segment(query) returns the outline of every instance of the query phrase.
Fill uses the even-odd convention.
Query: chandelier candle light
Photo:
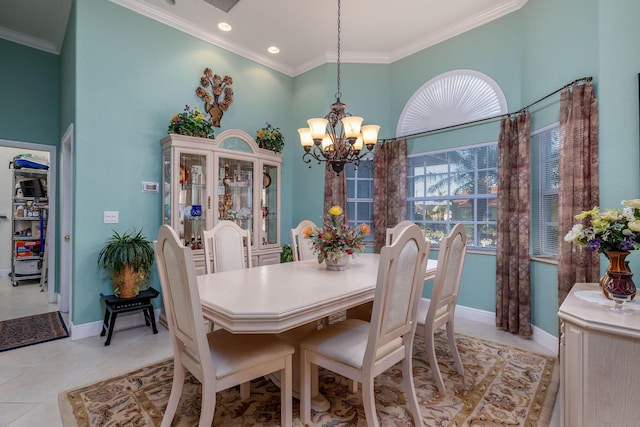
[[[362,126],[363,118],[352,115],[346,111],[346,105],[341,102],[340,69],[341,65],[340,52],[341,28],[340,19],[341,1],[338,0],[337,41],[337,83],[336,102],[331,105],[329,113],[323,118],[312,118],[307,121],[309,127],[298,129],[301,144],[304,150],[303,159],[304,163],[310,163],[312,158],[319,162],[328,162],[338,175],[344,168],[345,164],[353,162],[357,168],[361,159],[373,150],[378,138],[379,125],[368,125]],[[363,146],[367,147],[367,151],[363,151]]]

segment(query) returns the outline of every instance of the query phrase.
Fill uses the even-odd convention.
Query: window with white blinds
[[[539,257],[558,257],[558,211],[559,155],[560,147],[559,124],[555,123],[532,133],[531,138],[531,255]]]

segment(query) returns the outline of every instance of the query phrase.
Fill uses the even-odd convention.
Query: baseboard
[[[8,277],[11,272],[11,269],[0,269],[0,277]]]
[[[103,321],[99,321],[75,325],[71,322],[71,328],[70,335],[72,341],[99,335],[102,331]],[[146,326],[144,318],[143,311],[127,313],[122,313],[118,315],[114,329],[116,331],[141,326]],[[157,309],[153,311],[157,325],[161,309]]]
[[[457,305],[455,313],[456,317],[458,317],[474,321],[485,324],[495,324],[495,313],[468,307]],[[557,353],[559,348],[559,342],[557,337],[533,325],[533,333],[532,340],[546,349],[551,352]]]

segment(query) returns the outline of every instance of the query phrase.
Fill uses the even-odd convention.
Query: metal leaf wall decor
[[[229,106],[233,103],[233,91],[232,87],[233,81],[232,77],[227,75],[223,78],[217,74],[214,75],[210,68],[206,68],[200,80],[200,87],[196,88],[196,93],[205,103],[205,110],[210,116],[214,127],[220,127],[220,121],[224,112],[228,110]],[[223,95],[223,99],[219,100],[221,95]]]

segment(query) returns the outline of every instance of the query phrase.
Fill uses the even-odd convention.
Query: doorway
[[[0,139],[0,173],[8,178],[0,180],[2,188],[0,192],[0,266],[0,287],[2,285],[3,301],[10,303],[10,307],[3,307],[2,319],[22,317],[47,311],[53,311],[58,309],[58,298],[56,278],[56,238],[57,232],[56,221],[57,167],[56,162],[57,148],[52,146]],[[47,233],[47,268],[41,271],[46,274],[47,281],[27,282],[13,287],[11,279],[8,275],[11,271],[13,244],[13,190],[11,186],[12,179],[9,164],[13,157],[23,153],[27,153],[41,156],[49,159],[49,176],[47,184],[47,195],[49,199],[49,209]]]

